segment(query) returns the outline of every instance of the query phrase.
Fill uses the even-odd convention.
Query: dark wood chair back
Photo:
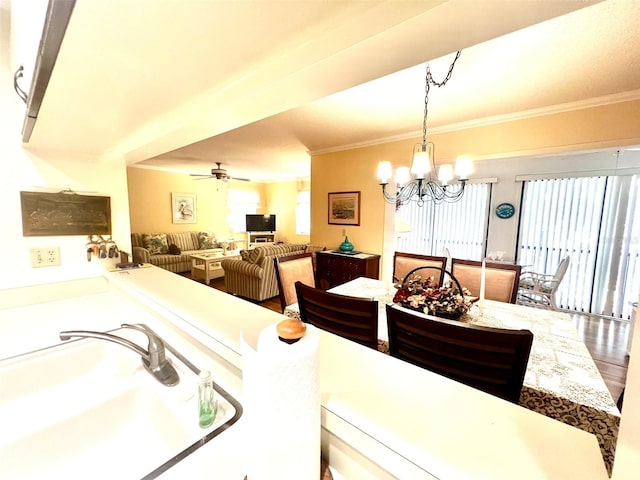
[[[485,298],[489,300],[494,300],[509,303],[516,303],[519,282],[521,271],[521,265],[508,264],[489,262],[485,262]],[[480,292],[482,261],[463,260],[454,258],[452,260],[452,274],[460,283],[464,287],[470,291],[472,296],[479,296]]]
[[[389,349],[390,355],[457,381],[515,403],[519,400],[534,335],[528,330],[511,330],[465,324],[457,321],[444,319],[432,320],[387,304],[386,309],[389,339]]]
[[[274,263],[279,294],[282,312],[284,312],[286,306],[294,304],[298,301],[295,286],[295,281],[301,281],[307,285],[315,287],[315,278],[313,264],[313,254],[309,252],[298,254],[274,258]]]
[[[445,269],[447,258],[438,256],[432,256],[401,252],[394,252],[393,282],[401,282],[409,272],[419,267],[435,267],[441,269],[440,272]],[[436,282],[440,285],[442,280],[440,273],[436,270],[432,270],[429,274],[435,277]]]
[[[377,349],[378,337],[378,302],[373,300],[335,294],[296,282],[295,286],[297,293],[300,315],[303,322],[312,324],[317,327],[369,347]]]

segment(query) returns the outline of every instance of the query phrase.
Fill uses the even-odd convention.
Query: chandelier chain
[[[442,87],[450,80],[455,64],[460,56],[461,51],[459,50],[450,66],[447,74],[441,82],[435,81],[431,72],[428,62],[426,66],[425,91],[423,125],[423,148],[426,148],[427,125],[428,107],[428,98],[431,85]]]

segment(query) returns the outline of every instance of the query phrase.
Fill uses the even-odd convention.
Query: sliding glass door
[[[518,263],[536,272],[553,273],[561,259],[570,256],[570,266],[558,292],[558,304],[564,309],[609,316],[628,318],[631,310],[629,302],[637,300],[640,250],[640,214],[636,206],[640,189],[640,176],[610,176],[575,178],[564,178],[528,181],[524,185],[518,244]]]

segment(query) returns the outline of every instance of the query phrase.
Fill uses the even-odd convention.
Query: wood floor
[[[605,319],[588,315],[573,314],[572,317],[577,330],[595,362],[614,400],[617,400],[625,384],[629,357],[626,355],[627,341],[630,326],[629,322],[619,320]],[[280,302],[278,296],[259,303],[262,307],[281,313]],[[210,286],[218,290],[226,291],[224,277],[211,280]]]
[[[626,354],[627,343],[630,327],[630,323],[626,321],[601,318],[594,316],[573,314],[572,317],[577,330],[595,362],[613,398],[617,400],[625,384],[629,358]]]

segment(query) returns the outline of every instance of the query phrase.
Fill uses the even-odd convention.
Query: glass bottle
[[[210,371],[201,371],[199,375],[198,386],[198,398],[199,420],[199,426],[203,428],[207,428],[213,424],[217,410],[217,402],[215,402],[213,384]]]

